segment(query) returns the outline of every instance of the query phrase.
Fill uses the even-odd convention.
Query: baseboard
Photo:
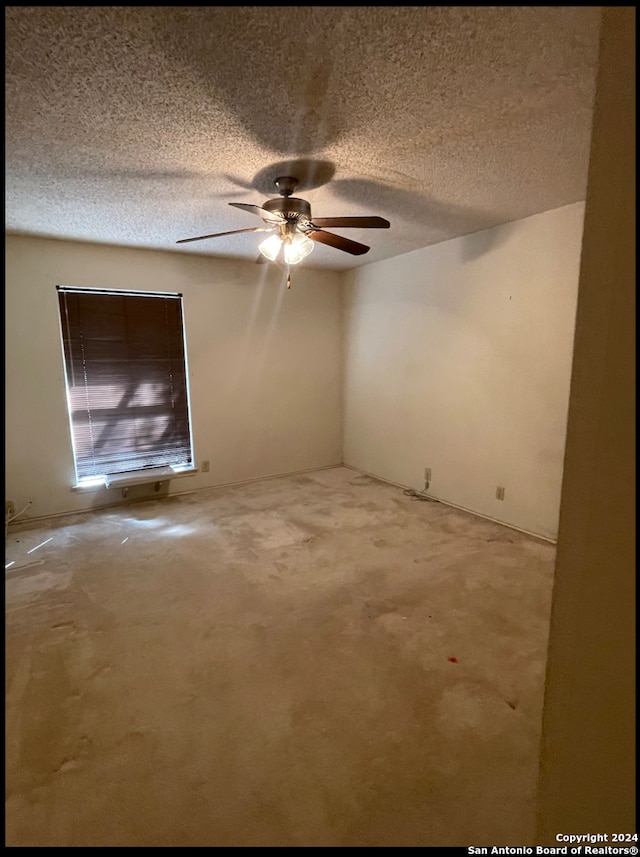
[[[401,484],[343,462],[315,467],[229,482],[168,494],[167,497],[176,497],[196,494],[226,488],[317,472],[342,467],[404,490],[410,490],[411,486]],[[29,518],[9,525],[8,531],[19,531],[32,525],[36,526],[47,521],[75,517],[79,515],[89,515],[93,512],[119,508],[155,499],[165,499],[152,496],[144,496],[97,506],[88,509],[55,513],[48,515]],[[447,506],[551,544],[556,546],[557,540],[516,526],[433,495],[429,494],[430,499]]]
[[[280,473],[202,487],[185,491],[179,491],[159,497],[154,495],[129,498],[106,504],[97,505],[90,508],[56,513],[40,516],[27,518],[9,525],[8,532],[17,532],[32,525],[36,526],[47,521],[58,520],[85,515],[90,515],[94,512],[122,508],[137,503],[174,497],[189,495],[231,487],[278,479],[333,469],[343,466],[342,462],[333,464]]]
[[[430,499],[447,506],[510,529],[524,534],[536,539],[542,540],[555,546],[557,544],[557,540],[545,535],[542,535],[489,516],[471,509],[455,504],[431,494],[426,495]],[[379,476],[351,465],[343,463],[343,467],[385,483],[404,490],[411,490],[411,486],[407,486]]]

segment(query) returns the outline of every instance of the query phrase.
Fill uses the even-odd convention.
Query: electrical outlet
[[[210,464],[209,460],[206,460],[202,462],[201,466],[201,470],[204,474],[210,471]]]
[[[15,513],[15,504],[11,501],[6,501],[5,506],[5,518],[11,518]]]
[[[496,489],[496,498],[499,500],[504,500],[505,492],[505,488],[499,485]]]
[[[426,489],[429,485],[431,480],[431,468],[429,468],[425,467],[424,472],[424,476],[425,487]]]

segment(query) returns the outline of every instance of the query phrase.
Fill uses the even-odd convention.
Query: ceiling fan
[[[378,216],[312,218],[310,204],[305,200],[291,196],[299,182],[294,176],[284,176],[275,179],[275,184],[280,196],[266,201],[263,206],[246,203],[228,203],[233,206],[259,216],[266,225],[182,239],[175,243],[180,244],[234,234],[252,232],[263,232],[272,233],[259,246],[260,255],[257,261],[283,262],[287,267],[287,288],[290,288],[289,266],[300,263],[313,249],[313,242],[321,243],[354,255],[361,255],[370,251],[368,246],[333,233],[325,231],[325,227],[350,228],[389,228],[390,222]]]

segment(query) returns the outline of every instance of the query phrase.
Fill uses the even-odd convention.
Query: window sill
[[[159,483],[178,478],[198,474],[198,468],[175,469],[170,466],[137,471],[107,475],[92,482],[77,483],[70,488],[77,492],[87,492],[100,490],[104,488],[118,488],[125,489],[135,485]]]

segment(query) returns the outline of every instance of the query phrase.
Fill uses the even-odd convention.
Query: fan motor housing
[[[311,208],[309,203],[305,200],[293,197],[284,197],[282,198],[275,198],[267,201],[263,204],[262,208],[270,212],[276,212],[282,215],[288,219],[300,219],[311,220]]]

